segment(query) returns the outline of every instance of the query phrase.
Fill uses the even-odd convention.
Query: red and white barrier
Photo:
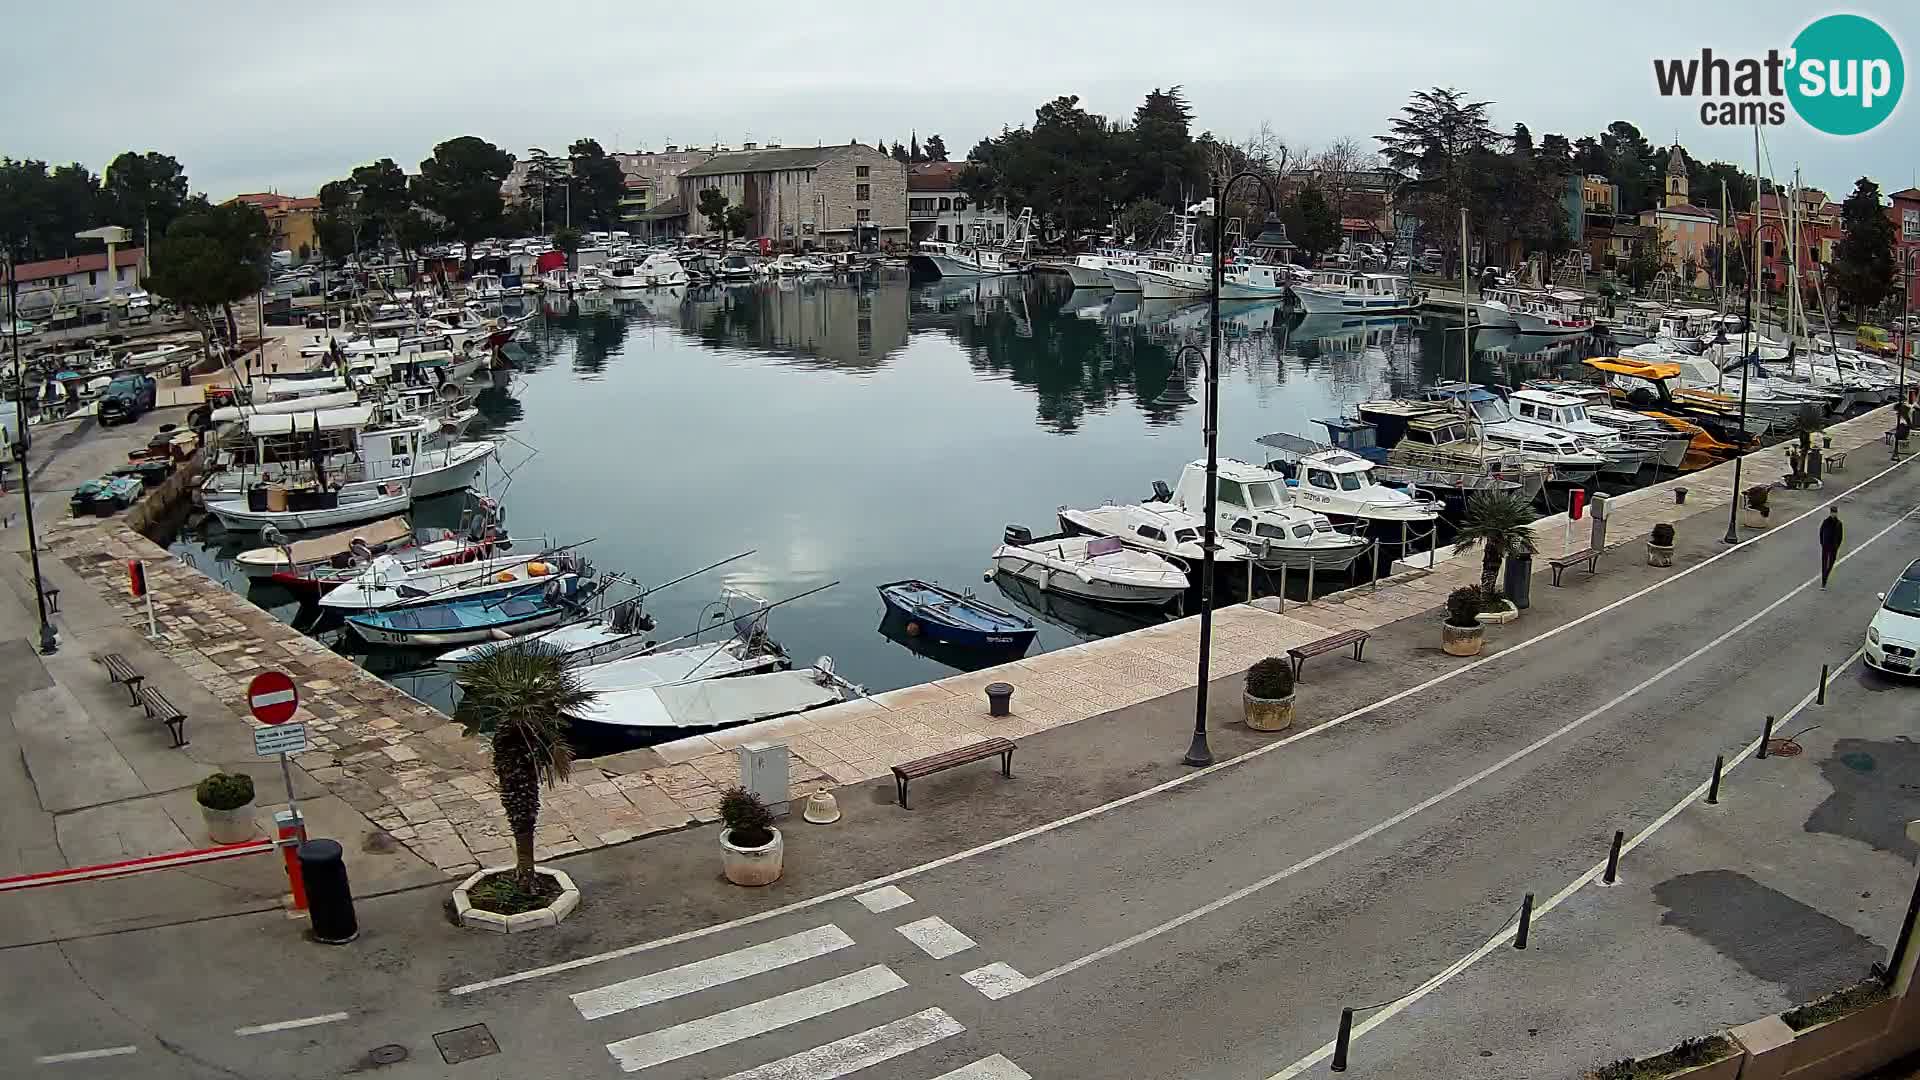
[[[0,893],[37,887],[106,879],[154,870],[174,868],[250,855],[269,853],[281,846],[281,841],[269,838],[246,842],[144,857],[103,864],[0,878]]]

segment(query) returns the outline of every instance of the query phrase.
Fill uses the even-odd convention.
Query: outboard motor
[[[1010,545],[1023,545],[1033,542],[1033,533],[1026,526],[1015,524],[1010,524],[1005,527],[1003,535],[1003,542]]]
[[[1165,481],[1157,480],[1152,483],[1152,493],[1148,502],[1170,502],[1173,494],[1169,485]]]

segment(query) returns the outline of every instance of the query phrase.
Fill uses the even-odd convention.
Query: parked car
[[[156,406],[157,382],[153,377],[135,374],[124,374],[114,379],[105,390],[99,402],[97,419],[102,426],[110,426],[115,423],[133,421]]]
[[[1920,672],[1920,559],[1907,566],[1886,592],[1879,594],[1880,606],[1867,627],[1864,657],[1868,665],[1884,673],[1902,676],[1912,676]]]

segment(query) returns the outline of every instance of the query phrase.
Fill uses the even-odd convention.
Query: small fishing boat
[[[1183,598],[1190,584],[1184,571],[1160,556],[1128,546],[1116,537],[1061,534],[1036,538],[1024,526],[1010,525],[1005,529],[1004,543],[992,553],[995,568],[1048,590],[1103,603],[1165,605]]]
[[[905,629],[909,636],[925,636],[938,643],[1013,651],[1028,646],[1038,631],[1032,622],[979,600],[969,592],[956,592],[931,582],[911,579],[878,585],[878,590],[887,608],[906,619]]]
[[[1255,442],[1275,452],[1268,466],[1288,478],[1289,494],[1295,503],[1340,522],[1429,524],[1441,513],[1442,502],[1416,490],[1412,493],[1387,485],[1375,476],[1375,464],[1355,453],[1288,433],[1274,433],[1259,437]]]
[[[410,484],[396,480],[373,487],[343,490],[312,487],[250,487],[244,499],[208,500],[207,508],[229,532],[256,532],[271,524],[283,532],[317,529],[388,517],[409,510],[413,500]]]
[[[430,560],[424,565],[410,565],[393,555],[379,556],[349,580],[338,582],[319,600],[320,607],[350,611],[368,611],[441,602],[454,599],[518,591],[528,584],[561,574],[592,575],[575,556],[562,552],[547,551],[513,555],[482,556],[470,562]]]
[[[243,551],[233,560],[247,577],[257,580],[273,580],[281,584],[294,585],[309,572],[347,562],[357,543],[374,555],[401,550],[412,545],[416,539],[412,528],[406,517],[393,517],[319,536],[299,540],[283,546],[264,546]]]
[[[847,700],[864,692],[835,674],[831,660],[823,656],[812,668],[600,690],[579,715],[575,723],[597,735],[645,741],[723,728],[799,713]]]
[[[1067,532],[1119,538],[1130,546],[1154,553],[1183,569],[1189,569],[1203,559],[1201,543],[1204,520],[1200,516],[1160,503],[1152,505],[1110,503],[1096,508],[1084,509],[1061,507],[1056,512],[1061,528]],[[1222,537],[1214,558],[1217,563],[1241,563],[1251,556],[1248,549]]]
[[[560,623],[578,611],[579,579],[572,574],[529,584],[516,593],[483,595],[357,614],[345,618],[347,627],[369,645],[432,648],[511,638]]]

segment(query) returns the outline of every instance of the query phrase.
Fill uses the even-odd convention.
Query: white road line
[[[346,1011],[233,1029],[235,1035],[245,1037],[316,1026],[345,1020],[350,1016]]]
[[[895,928],[900,934],[934,959],[942,959],[975,947],[975,941],[940,918],[936,916],[909,923]]]
[[[39,1056],[34,1059],[36,1064],[56,1064],[136,1054],[138,1047],[130,1045],[97,1049]]]
[[[885,965],[876,965],[840,977],[661,1030],[607,1044],[607,1048],[624,1071],[633,1072],[733,1043],[878,997],[908,985]]]
[[[890,885],[855,896],[855,900],[872,913],[882,913],[914,902],[911,896],[896,886]]]
[[[940,1008],[930,1008],[883,1025],[734,1074],[725,1080],[833,1080],[925,1047],[948,1037],[965,1031],[964,1026]]]
[[[991,1000],[999,1000],[1025,989],[1031,984],[1028,978],[1004,962],[998,962],[964,973],[961,978]]]
[[[1350,1040],[1356,1040],[1414,1004],[1513,939],[1518,928],[1510,923],[1486,942],[1439,972],[1413,991],[1357,1023],[1350,1034]],[[1622,857],[1640,845],[1705,795],[1711,783],[1710,779],[1698,785],[1646,827],[1622,844]],[[1533,911],[1534,922],[1604,875],[1606,861],[1602,859]],[[1266,1080],[1291,1080],[1332,1055],[1335,1045],[1330,1041]],[[1776,722],[1776,732],[1787,725],[1817,698],[1817,689],[1808,693]],[[1755,738],[1740,749],[1724,764],[1723,777],[1758,750],[1760,739]],[[1865,654],[1862,648],[1850,655],[1833,670],[1832,676],[1836,678]]]
[[[572,1001],[584,1019],[591,1020],[653,1004],[829,954],[854,945],[853,939],[835,925],[827,925],[687,964],[571,995]]]
[[[1032,1080],[1032,1076],[1001,1054],[996,1054],[941,1075],[932,1080]]]
[[[462,996],[564,972],[737,929],[871,891],[1022,842],[1100,816],[1282,750],[1300,740],[1326,733],[1348,722],[1514,656],[1531,647],[1607,615],[1621,607],[1787,531],[1792,526],[1915,460],[1910,456],[1866,478],[1859,485],[1842,492],[1771,529],[1568,622],[1395,693],[1356,708],[1320,724],[1213,765],[1186,772],[1168,781],[1032,828],[859,883],[750,915],[673,935],[451,988],[450,995]]]

